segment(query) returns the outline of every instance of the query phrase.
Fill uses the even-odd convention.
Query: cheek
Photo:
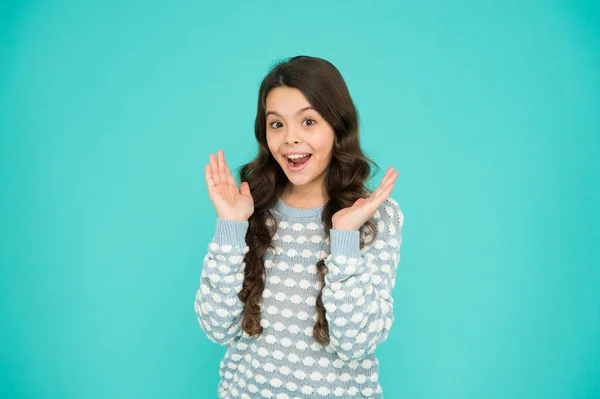
[[[280,151],[280,142],[275,139],[268,139],[267,142],[268,147],[272,156],[276,161],[277,163],[282,164],[283,161],[279,153]]]
[[[271,135],[267,134],[266,139],[267,137],[267,143],[268,147],[272,154],[275,154],[278,150],[278,144],[275,140]]]
[[[321,140],[317,143],[314,143],[315,147],[314,147],[318,154],[318,159],[317,164],[319,170],[323,170],[327,168],[329,164],[332,157],[332,142],[325,140]]]
[[[318,151],[321,157],[326,157],[330,155],[333,147],[333,143],[334,137],[332,131],[326,130],[327,131],[320,132],[313,143],[313,148]]]

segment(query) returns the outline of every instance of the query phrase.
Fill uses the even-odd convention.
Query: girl
[[[263,398],[286,399],[331,398],[382,398],[382,388],[378,382],[378,362],[374,349],[387,338],[394,319],[392,291],[400,256],[403,216],[396,201],[389,197],[398,173],[390,166],[376,191],[371,192],[364,186],[372,169],[359,144],[358,115],[343,78],[334,65],[320,58],[296,56],[273,67],[260,85],[255,131],[259,149],[256,158],[241,168],[239,191],[221,150],[211,156],[205,175],[209,196],[218,216],[215,233],[204,260],[199,287],[195,299],[195,310],[201,327],[210,340],[227,347],[220,369],[219,398]]]

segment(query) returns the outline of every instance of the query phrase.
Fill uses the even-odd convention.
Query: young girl
[[[373,350],[387,338],[394,319],[392,291],[400,256],[403,216],[396,201],[389,197],[398,173],[390,166],[376,191],[371,192],[364,186],[371,172],[370,161],[360,149],[358,115],[343,78],[330,62],[318,58],[298,56],[274,66],[260,85],[255,131],[259,149],[255,159],[241,168],[239,191],[221,150],[211,155],[205,173],[209,196],[217,212],[216,231],[204,260],[199,287],[195,299],[195,310],[201,327],[210,340],[228,347],[219,369],[218,398],[272,398],[276,399],[343,398],[382,398],[382,388],[378,382],[379,364]]]

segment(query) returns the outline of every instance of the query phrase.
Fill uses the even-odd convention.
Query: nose
[[[293,128],[290,128],[286,129],[286,134],[284,140],[285,143],[288,144],[292,143],[296,144],[300,142],[300,138],[297,130]]]

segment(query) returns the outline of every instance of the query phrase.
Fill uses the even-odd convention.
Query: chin
[[[310,181],[310,177],[308,176],[296,176],[293,174],[289,174],[285,172],[283,173],[286,174],[288,181],[296,185],[300,185],[304,184],[309,181]]]

